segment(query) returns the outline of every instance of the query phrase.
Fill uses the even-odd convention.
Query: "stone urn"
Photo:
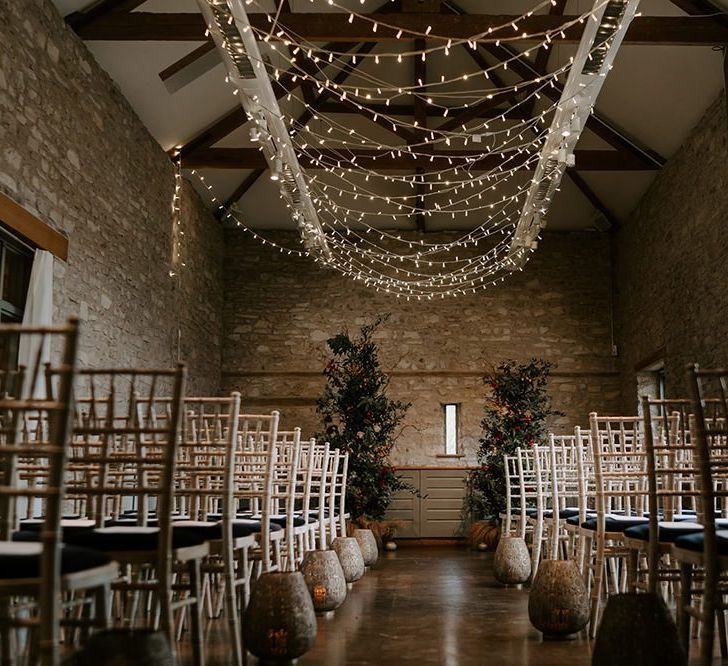
[[[314,550],[306,554],[301,566],[301,571],[310,594],[316,612],[325,613],[336,609],[346,600],[347,590],[347,583],[337,553],[331,550]]]
[[[332,543],[332,548],[338,557],[347,583],[352,583],[358,580],[364,575],[365,565],[360,548],[356,539],[352,537],[337,537]]]
[[[495,578],[500,582],[506,585],[521,585],[527,581],[531,573],[531,558],[525,540],[521,537],[505,536],[500,539],[495,553],[493,565]]]
[[[371,567],[377,562],[379,553],[377,543],[373,533],[370,529],[354,529],[353,536],[359,545],[366,568],[367,567]]]
[[[273,572],[262,574],[253,587],[250,601],[246,613],[244,627],[246,648],[264,663],[269,662],[275,663],[288,662],[298,658],[311,648],[315,640],[317,632],[317,623],[314,607],[302,573],[298,572]]]
[[[686,666],[688,662],[671,613],[660,595],[649,593],[625,593],[610,596],[598,629],[592,657],[592,666],[621,666],[626,663],[632,666]]]
[[[575,562],[568,560],[545,560],[540,565],[530,589],[528,606],[529,618],[533,626],[543,633],[544,639],[572,639],[588,624],[590,613],[589,597],[583,579]]]
[[[64,662],[64,666],[99,666],[99,664],[112,664],[120,666],[174,666],[175,660],[167,638],[163,632],[150,630],[112,629],[101,631],[92,635],[85,644],[81,651],[71,656]]]

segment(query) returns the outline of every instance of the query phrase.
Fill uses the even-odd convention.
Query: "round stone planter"
[[[378,561],[378,547],[373,532],[369,529],[354,529],[353,536],[359,545],[366,568],[372,566]]]
[[[262,574],[253,587],[244,625],[246,648],[263,662],[284,663],[293,661],[309,650],[315,641],[317,630],[317,623],[313,604],[303,576],[301,572],[274,572]]]
[[[589,620],[590,609],[589,596],[578,568],[573,561],[553,560],[545,560],[540,565],[530,590],[528,608],[530,620],[533,626],[543,633],[544,639],[572,639],[585,627]]]
[[[687,660],[672,616],[661,596],[655,594],[639,593],[626,593],[610,596],[599,627],[593,651],[592,666],[619,666],[626,664],[637,666],[686,666]]]
[[[361,551],[356,539],[352,537],[337,537],[332,543],[332,549],[338,556],[347,583],[352,583],[360,579],[364,574],[365,566]]]
[[[80,652],[70,657],[64,662],[64,666],[97,666],[101,664],[113,663],[122,666],[173,666],[175,662],[168,640],[162,631],[119,629],[112,629],[99,632],[91,636]]]
[[[520,585],[527,581],[531,573],[531,558],[525,540],[520,537],[507,536],[501,538],[495,553],[493,565],[495,578],[501,583],[507,585]]]
[[[336,552],[329,550],[316,550],[308,553],[302,562],[301,571],[310,594],[315,611],[323,613],[335,610],[345,601],[347,593],[347,585],[341,565]]]

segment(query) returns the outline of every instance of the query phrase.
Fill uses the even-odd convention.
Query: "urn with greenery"
[[[347,495],[347,508],[354,521],[379,520],[383,518],[394,492],[408,487],[400,480],[390,462],[390,454],[401,429],[402,420],[410,404],[388,398],[389,378],[380,365],[378,345],[373,340],[374,332],[388,319],[386,315],[363,327],[357,336],[351,336],[346,330],[326,341],[332,357],[324,369],[326,384],[323,395],[317,402],[317,410],[323,422],[324,431],[317,436],[349,455]]]
[[[552,400],[545,387],[553,364],[535,357],[523,365],[513,360],[504,361],[482,379],[488,390],[484,417],[481,423],[482,433],[477,452],[478,466],[468,474],[465,510],[467,522],[485,519],[497,519],[499,514],[506,509],[506,487],[503,454],[513,455],[519,447],[528,447],[545,442],[547,431],[546,421],[549,416],[562,414],[552,408]]]

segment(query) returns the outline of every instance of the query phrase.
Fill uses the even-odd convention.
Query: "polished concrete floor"
[[[528,590],[506,589],[496,583],[492,575],[492,556],[452,547],[403,547],[395,553],[388,553],[357,583],[344,604],[331,620],[320,621],[316,646],[299,662],[300,666],[368,666],[396,664],[429,664],[443,666],[473,666],[482,664],[552,666],[571,664],[575,666],[590,664],[590,645],[585,639],[567,642],[542,641],[539,633],[529,625],[527,608]]]
[[[528,591],[500,587],[492,576],[492,555],[452,547],[401,547],[397,552],[384,554],[376,565],[351,590],[343,606],[330,618],[319,618],[317,641],[312,650],[298,661],[298,666],[380,666],[394,664],[453,666],[498,665],[578,666],[590,664],[590,643],[583,638],[567,642],[542,641],[540,634],[530,626],[527,613]],[[207,663],[215,666],[229,663],[229,648],[220,621],[210,624],[207,645]]]

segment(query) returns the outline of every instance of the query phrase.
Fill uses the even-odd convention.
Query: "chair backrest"
[[[338,449],[335,449],[332,462],[332,472],[328,495],[329,509],[330,540],[333,540],[337,535],[346,536],[346,499],[348,472],[349,452],[345,453]]]
[[[719,584],[721,570],[716,531],[716,511],[724,515],[728,493],[728,368],[702,369],[696,364],[688,366],[687,375],[691,400],[690,436],[695,448],[697,483],[699,488],[698,519],[704,526],[703,562],[704,568],[704,589],[702,611],[702,663],[710,663],[712,655],[714,630],[713,620],[716,610],[722,603],[722,594]]]
[[[603,533],[606,515],[612,513],[621,513],[634,516],[646,516],[648,509],[648,486],[647,464],[642,427],[643,423],[641,416],[600,416],[594,413],[590,414],[591,438],[596,489],[597,531]]]
[[[525,537],[527,524],[527,513],[529,508],[536,508],[538,492],[537,483],[537,474],[533,449],[527,449],[519,447],[516,452],[518,475],[519,473],[519,489],[518,494],[519,498],[520,520],[519,528],[520,532],[519,536]]]
[[[531,448],[534,466],[534,474],[536,493],[536,515],[541,518],[543,517],[543,511],[552,507],[553,493],[552,458],[553,452],[552,443],[546,445],[535,445]]]
[[[273,568],[273,547],[271,538],[270,519],[273,514],[273,489],[277,449],[276,444],[280,412],[274,411],[267,415],[241,414],[239,420],[234,476],[234,495],[237,509],[245,509],[260,519],[261,524],[260,533],[260,540],[262,552],[262,566],[265,573]]]
[[[312,513],[315,512],[319,525],[319,545],[324,551],[327,547],[326,514],[329,505],[328,496],[334,473],[332,468],[335,457],[330,450],[330,444],[327,442],[323,444],[316,444],[314,450],[314,463],[312,471],[310,496],[312,501]]]
[[[593,455],[591,443],[591,429],[574,426],[574,439],[577,444],[577,450],[581,455],[576,458],[577,470],[579,524],[583,523],[586,519],[588,512],[596,509],[596,486]]]
[[[511,524],[519,524],[514,518],[514,516],[520,514],[520,478],[518,464],[518,455],[512,455],[504,454],[504,467],[505,481],[506,503],[504,520],[503,525],[503,534],[506,536],[512,536],[512,531]]]
[[[85,514],[96,522],[97,527],[104,527],[107,517],[120,507],[134,512],[136,525],[142,527],[150,526],[159,528],[157,572],[161,581],[171,578],[171,518],[186,369],[182,364],[170,369],[85,369],[78,372],[75,392],[82,397],[75,411],[73,446],[69,455],[68,491],[85,509]],[[138,410],[140,400],[145,407]]]
[[[60,556],[62,507],[64,490],[64,469],[69,444],[78,337],[78,322],[70,319],[67,325],[58,327],[34,327],[18,325],[0,325],[0,540],[9,541],[18,524],[22,504],[30,505],[37,500],[45,520],[41,534],[42,549],[38,595],[39,623],[39,657],[44,665],[57,663],[59,659]],[[61,348],[61,357],[49,365],[48,372],[53,381],[44,382],[43,348]],[[15,353],[21,345],[31,350],[30,367],[17,367]],[[28,474],[32,476],[33,482],[28,485]]]
[[[694,484],[692,490],[685,486],[685,480],[694,477],[692,449],[689,438],[683,428],[681,414],[686,414],[685,401],[652,400],[644,396],[641,400],[642,417],[644,422],[644,438],[647,461],[650,527],[648,553],[648,590],[653,593],[657,591],[659,556],[660,558],[659,529],[659,520],[672,521],[683,512],[685,495],[695,497],[696,491]],[[671,407],[677,407],[675,411],[669,412]]]
[[[560,511],[567,508],[577,508],[579,504],[580,489],[579,462],[583,457],[583,442],[574,435],[559,435],[549,434],[549,444],[551,459],[550,465],[551,471],[551,488],[552,492],[551,501],[554,511]]]
[[[195,521],[204,521],[221,516],[225,524],[232,523],[236,516],[234,500],[234,471],[240,407],[240,394],[236,392],[225,398],[185,398],[183,406],[182,433],[177,459],[175,482],[175,513]]]

